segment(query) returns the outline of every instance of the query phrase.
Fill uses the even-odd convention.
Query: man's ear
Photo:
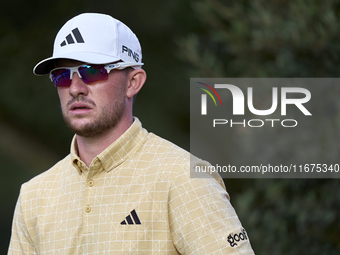
[[[129,98],[133,98],[140,90],[144,84],[146,80],[146,73],[143,69],[139,68],[138,69],[134,69],[134,70],[128,73],[128,85],[126,93],[126,96]]]

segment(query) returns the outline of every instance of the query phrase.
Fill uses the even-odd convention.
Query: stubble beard
[[[126,105],[124,96],[118,95],[117,100],[113,100],[112,104],[106,107],[102,107],[99,115],[91,122],[84,124],[86,125],[78,126],[73,124],[72,119],[63,112],[63,117],[66,124],[69,127],[71,131],[80,136],[89,138],[92,137],[96,137],[100,136],[104,134],[110,130],[114,129],[120,121],[124,113],[125,107]],[[87,101],[84,99],[80,98],[76,101]],[[83,118],[80,114],[79,116],[74,116],[77,118]]]

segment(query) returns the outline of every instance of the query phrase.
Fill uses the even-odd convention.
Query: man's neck
[[[101,135],[94,137],[88,137],[76,136],[76,140],[78,151],[78,155],[81,160],[89,167],[93,159],[97,156],[115,141],[132,125],[134,119],[127,121],[122,121],[115,127],[111,130],[109,130]]]

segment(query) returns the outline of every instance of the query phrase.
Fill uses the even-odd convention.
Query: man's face
[[[96,82],[92,84],[85,84],[79,77],[77,73],[73,73],[72,82],[70,87],[58,87],[58,92],[63,116],[66,123],[73,132],[84,137],[93,137],[102,135],[111,130],[118,124],[125,112],[126,108],[126,103],[127,75],[126,71],[111,70],[111,71],[107,80]],[[72,67],[82,64],[81,62],[66,60],[58,62],[58,67]]]

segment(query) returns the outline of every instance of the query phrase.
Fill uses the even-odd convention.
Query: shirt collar
[[[106,172],[109,172],[129,158],[131,154],[144,140],[148,132],[143,128],[141,123],[138,118],[134,117],[134,121],[132,125],[114,142],[102,152],[95,158],[93,160],[89,168],[98,168],[98,165],[101,165]],[[73,138],[71,145],[71,158],[73,166],[77,168],[81,173],[83,169],[87,169],[86,165],[81,161],[78,155],[77,151],[76,134]]]

